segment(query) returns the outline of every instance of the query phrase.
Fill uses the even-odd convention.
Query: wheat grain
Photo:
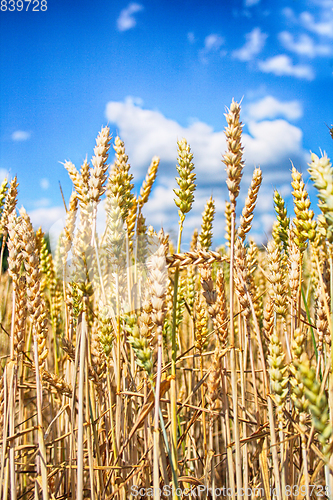
[[[227,183],[231,205],[231,211],[234,211],[236,206],[236,200],[239,193],[240,185],[244,164],[242,156],[243,148],[241,144],[242,124],[240,121],[240,105],[233,100],[229,110],[225,115],[228,126],[225,129],[225,133],[227,140],[228,151],[223,156],[223,161],[226,165],[227,177]]]
[[[213,237],[212,227],[215,211],[215,204],[212,195],[207,202],[204,211],[202,215],[202,223],[201,232],[198,238],[199,243],[201,248],[207,251],[210,249],[212,242],[212,235]]]
[[[245,205],[242,212],[242,215],[240,219],[240,224],[238,230],[238,235],[241,240],[244,241],[247,233],[250,231],[253,218],[254,214],[254,210],[257,200],[259,189],[262,182],[262,172],[260,168],[255,168],[252,178],[251,184],[248,191],[248,195],[245,201]]]

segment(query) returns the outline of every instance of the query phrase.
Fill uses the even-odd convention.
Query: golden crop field
[[[18,180],[4,181],[0,189],[2,247],[1,269],[6,246],[8,250],[8,269],[1,275],[0,390],[0,499],[91,499],[176,498],[288,499],[333,498],[333,349],[333,170],[328,156],[312,154],[309,172],[319,198],[320,215],[315,218],[301,173],[294,166],[290,175],[295,214],[287,214],[286,203],[278,191],[272,192],[277,217],[267,246],[257,246],[250,234],[263,172],[255,167],[240,220],[236,219],[236,207],[244,165],[239,103],[233,101],[226,113],[227,150],[222,154],[229,196],[225,207],[226,245],[212,250],[215,204],[212,196],[206,203],[201,226],[193,235],[189,252],[182,253],[182,233],[195,196],[196,178],[191,149],[185,138],[178,142],[176,205],[180,216],[176,248],[162,229],[151,227],[143,214],[158,171],[159,158],[153,158],[138,197],[133,194],[133,179],[123,141],[114,138],[115,162],[109,169],[108,156],[112,139],[107,126],[98,135],[91,163],[85,160],[79,171],[69,160],[64,163],[74,187],[68,204],[65,223],[55,254],[51,254],[41,228],[35,232],[25,209],[16,210]],[[97,235],[96,217],[103,196],[107,220],[105,232]]]

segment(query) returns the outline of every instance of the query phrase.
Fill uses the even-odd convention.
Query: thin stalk
[[[34,332],[34,357],[36,376],[36,385],[37,407],[37,412],[38,430],[37,428],[38,439],[39,455],[37,456],[38,460],[37,466],[37,470],[41,469],[40,470],[42,478],[42,490],[43,500],[49,500],[48,488],[47,469],[46,449],[44,439],[43,425],[42,408],[42,388],[39,365],[37,336]]]
[[[332,249],[330,245],[330,319],[331,341],[331,347],[330,351],[331,355],[331,368],[329,378],[329,398],[330,418],[331,426],[333,423],[333,260]],[[329,493],[331,497],[333,490],[333,474],[331,468],[329,476]],[[329,461],[329,465],[333,466],[333,454],[331,453]]]
[[[90,413],[88,404],[89,400],[89,394],[88,371],[88,361],[85,365],[85,381],[86,379],[85,388],[86,414],[87,430],[86,434],[87,438],[88,464],[89,468],[90,486],[90,500],[95,500],[94,472],[93,448],[92,443],[92,416]]]
[[[210,472],[211,478],[211,484],[212,496],[213,500],[216,500],[216,489],[215,474],[214,459],[214,455],[213,434],[213,425],[214,419],[212,414],[210,414],[209,421],[209,445],[211,456],[212,454],[211,461],[211,468]]]
[[[299,270],[299,282],[298,291],[297,318],[297,328],[300,324],[301,308],[301,302],[302,296],[301,292],[302,286],[301,287],[302,282],[302,278],[303,260],[303,254],[301,251],[300,255]]]
[[[15,286],[13,283],[12,312],[11,330],[10,349],[11,376],[10,389],[9,420],[9,430],[10,436],[13,436],[15,432],[15,401],[16,397],[17,377],[17,369],[16,365],[14,361],[14,344],[15,322],[15,312],[16,306],[15,295]],[[17,496],[17,487],[15,469],[15,440],[10,441],[9,453],[10,475],[11,492],[11,496],[12,500],[16,500]]]
[[[308,322],[310,326],[311,338],[312,338],[313,346],[316,358],[317,363],[318,361],[318,351],[316,343],[316,341],[312,325],[311,324],[311,320],[309,308],[307,302],[304,291],[303,286],[301,289],[303,301],[306,312]]]
[[[57,340],[56,329],[55,325],[52,325],[53,344],[54,348],[54,365],[55,373],[58,377],[59,376],[59,372],[58,355],[58,351]],[[50,302],[51,304],[51,299]]]
[[[117,270],[116,275],[116,306],[117,322],[116,345],[116,368],[117,366],[116,375],[116,418],[115,422],[116,436],[116,446],[118,450],[120,450],[121,444],[121,430],[123,421],[122,414],[122,407],[121,384],[121,332],[120,309],[119,284],[119,275]],[[116,460],[120,460],[120,456],[118,456]]]
[[[8,390],[7,386],[8,382],[8,375],[7,375],[9,364],[7,364],[4,369],[3,376],[4,400],[3,399],[4,407],[3,421],[2,434],[2,446],[0,450],[1,451],[0,472],[0,497],[5,500],[7,498],[8,490],[8,485],[7,487],[8,479],[8,461],[6,458],[7,443],[8,427],[9,407],[8,398]]]
[[[202,416],[203,436],[204,448],[205,458],[207,458],[207,445],[206,424],[206,417],[205,412],[202,412]],[[200,351],[200,375],[201,381],[203,378],[203,360],[202,351]],[[204,386],[202,383],[201,388],[201,405],[203,409],[205,406],[204,390]]]
[[[229,404],[227,396],[227,387],[226,364],[226,357],[224,357],[223,362],[224,362],[224,366],[222,378],[222,385],[223,399],[225,419],[226,435],[227,458],[227,462],[228,466],[227,468],[229,481],[229,486],[231,489],[232,495],[232,499],[235,500],[235,490],[234,469],[234,465],[232,453],[231,442],[230,422],[231,420],[229,409]]]
[[[154,499],[159,500],[160,498],[160,492],[159,487],[160,483],[159,476],[159,458],[160,454],[159,450],[160,442],[159,419],[160,405],[160,389],[161,381],[162,359],[162,332],[160,326],[158,334],[158,341],[157,364],[157,369],[155,391],[155,404],[154,427],[154,440],[153,463],[153,477]]]
[[[9,435],[12,436],[15,434],[15,402],[17,386],[17,376],[16,365],[12,362],[13,366],[11,372],[10,390],[9,411]],[[15,469],[15,439],[10,442],[9,453],[10,478],[11,492],[11,500],[16,500],[17,496],[17,485]]]
[[[115,429],[112,405],[113,407],[112,400],[112,392],[110,376],[109,363],[107,363],[107,385],[108,389],[109,405],[110,420],[111,424],[111,429],[112,443],[113,447],[114,461],[118,460],[117,459],[117,449],[115,435]]]
[[[80,343],[80,357],[79,376],[78,399],[78,433],[77,440],[78,444],[77,451],[77,500],[83,500],[84,478],[84,455],[83,451],[84,435],[84,394],[85,376],[85,372],[87,341],[86,301],[86,297],[84,297],[84,306],[82,314],[82,323]]]
[[[171,443],[172,459],[176,477],[178,482],[178,467],[177,444],[177,401],[176,378],[177,343],[176,342],[176,317],[177,299],[178,291],[179,269],[176,269],[174,279],[173,313],[172,332],[171,338],[172,348],[171,371],[170,391],[171,409],[171,429],[172,441]],[[179,222],[179,227],[177,249],[177,253],[180,253],[181,245],[181,240],[183,228],[183,223],[186,216],[182,215]],[[174,500],[178,499],[178,495],[175,493],[177,490],[175,481],[173,480],[174,491],[173,496]]]
[[[302,452],[303,468],[305,481],[306,493],[306,500],[310,500],[309,489],[310,484],[308,468],[309,467],[308,460],[307,447],[306,440],[306,436],[305,434],[303,424],[302,426],[301,442]]]
[[[235,344],[234,323],[234,253],[235,231],[235,211],[233,210],[231,217],[231,233],[230,256],[230,345],[231,343],[230,356],[231,384],[232,392],[233,416],[233,434],[235,445],[235,457],[236,477],[237,489],[239,493],[242,488],[242,465],[239,428],[238,407],[237,375]]]
[[[4,252],[7,236],[7,230],[5,230],[2,237],[2,244],[0,258],[0,280],[2,275],[3,260]]]
[[[242,363],[241,354],[240,352],[240,358],[239,362],[240,368],[241,398],[242,403],[243,431],[242,439],[246,439],[247,435],[247,430],[246,417],[247,419],[246,410],[245,384],[245,378],[244,369],[246,369],[246,357]],[[246,442],[243,447],[243,464],[244,486],[244,500],[248,500],[247,487],[248,489],[248,446]]]

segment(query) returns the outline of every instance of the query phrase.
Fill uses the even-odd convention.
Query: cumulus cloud
[[[131,163],[136,171],[135,175],[141,177],[145,174],[146,169],[154,155],[160,156],[162,162],[174,165],[177,154],[177,141],[184,137],[188,140],[193,150],[197,174],[208,182],[216,180],[216,176],[221,170],[221,154],[225,149],[224,123],[221,123],[221,131],[215,131],[206,122],[196,121],[183,128],[177,121],[167,118],[159,111],[146,109],[134,102],[133,98],[129,97],[122,101],[110,101],[106,107],[106,118],[117,126],[120,136],[125,142],[126,148],[132,159]],[[299,128],[282,119],[270,121],[261,121],[265,118],[274,118],[279,115],[294,119],[301,116],[301,105],[294,101],[283,103],[269,96],[258,103],[258,113],[251,104],[247,108],[250,120],[248,124],[249,134],[243,133],[243,143],[247,142],[247,158],[252,165],[260,163],[268,166],[280,163],[286,156],[299,155],[301,151],[302,132]]]
[[[115,125],[125,145],[136,181],[142,179],[153,156],[157,154],[161,158],[159,173],[156,185],[144,210],[147,221],[158,228],[162,225],[166,231],[177,226],[177,210],[173,201],[175,182],[177,154],[177,140],[185,137],[191,146],[197,179],[197,187],[193,209],[187,218],[185,236],[188,240],[194,227],[199,225],[206,200],[212,193],[218,204],[216,219],[216,227],[224,227],[223,215],[224,207],[224,200],[228,198],[225,169],[221,159],[226,147],[221,108],[221,130],[215,130],[205,122],[197,121],[183,128],[177,121],[165,117],[160,111],[146,109],[131,97],[121,101],[112,101],[106,105],[106,118]],[[258,218],[258,236],[263,237],[262,231],[265,222],[265,232],[269,231],[271,218],[267,217],[260,223],[261,219],[268,211],[273,209],[272,200],[272,186],[290,182],[290,159],[297,165],[307,164],[308,158],[302,146],[302,131],[287,121],[301,116],[302,111],[301,106],[297,101],[281,102],[268,95],[267,98],[257,102],[257,108],[243,105],[245,111],[247,130],[243,135],[245,166],[239,203],[239,208],[243,204],[251,178],[254,166],[260,165],[263,171],[264,180],[257,208]],[[224,231],[218,230],[217,234],[222,239]]]
[[[278,34],[279,40],[283,47],[290,51],[302,56],[306,56],[312,58],[319,56],[330,56],[332,53],[332,47],[328,45],[315,43],[313,39],[306,34],[301,34],[297,41],[290,32],[284,31]]]
[[[296,155],[301,157],[302,153],[301,145],[302,141],[302,131],[297,127],[282,119],[278,119],[273,121],[248,122],[248,126],[249,134],[243,134],[244,154],[249,164],[259,164],[263,166],[271,166],[275,164],[283,163],[286,159]]]
[[[323,16],[325,18],[320,21],[316,22],[313,15],[306,11],[300,14],[300,20],[304,27],[313,32],[319,35],[326,36],[333,39],[333,15],[332,8],[324,11]]]
[[[63,206],[59,206],[57,207],[39,207],[33,210],[29,211],[29,215],[31,219],[32,223],[35,228],[42,227],[43,231],[47,232],[55,223],[59,222],[60,225],[63,221],[62,220],[65,216],[65,211]]]
[[[119,31],[126,31],[136,26],[136,20],[134,16],[134,14],[138,13],[144,9],[143,5],[133,2],[126,7],[126,8],[121,11],[119,16],[117,20],[117,27]]]
[[[249,61],[255,57],[256,55],[260,53],[264,46],[268,35],[264,33],[262,33],[260,28],[254,28],[250,33],[245,34],[246,41],[245,45],[239,49],[232,52],[232,56],[242,61]]]
[[[286,56],[288,55],[281,54],[268,59],[264,61],[260,61],[258,64],[259,69],[263,72],[268,73],[272,73],[278,76],[292,76],[300,79],[313,80],[315,76],[314,72],[311,66],[307,65],[298,64],[294,65],[290,57]]]
[[[298,17],[292,9],[288,7],[283,9],[282,12],[287,20],[295,24],[300,25],[307,29],[307,30],[320,36],[333,38],[333,13],[331,0],[318,0],[316,1],[312,0],[316,10],[316,14],[319,20],[316,20],[313,14],[308,11],[304,11]]]
[[[199,146],[196,155],[197,168],[203,172],[204,176],[212,181],[221,169],[221,154],[215,155],[219,148],[223,150],[225,143],[224,131],[214,132],[211,126],[201,121],[194,121],[187,128],[182,126],[177,122],[166,117],[158,111],[145,109],[130,97],[123,102],[113,101],[108,103],[106,109],[106,116],[109,121],[116,124],[120,135],[125,142],[133,159],[132,163],[139,176],[143,176],[153,156],[158,154],[164,162],[174,163],[177,155],[177,141],[184,137],[191,143],[195,143]],[[211,167],[207,173],[207,163]]]
[[[26,131],[20,130],[16,130],[18,131],[13,132],[11,136],[12,140],[18,142],[26,141],[26,140],[30,139],[31,135],[31,133]]]
[[[301,103],[297,100],[281,102],[272,96],[268,95],[260,100],[247,105],[245,109],[246,116],[251,120],[259,121],[265,119],[274,119],[278,117],[284,117],[288,120],[297,120],[303,116],[303,111]]]

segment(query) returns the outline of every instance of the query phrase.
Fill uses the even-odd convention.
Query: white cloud
[[[223,131],[215,132],[208,124],[198,121],[194,121],[186,128],[175,121],[167,118],[161,112],[145,109],[134,102],[132,97],[127,97],[124,102],[108,102],[106,109],[106,116],[109,121],[116,124],[120,135],[124,141],[133,160],[132,165],[137,171],[137,175],[143,176],[153,156],[158,155],[164,161],[174,164],[177,156],[177,141],[184,137],[191,143],[197,143],[199,147],[195,155],[198,168],[202,170],[205,176],[209,175],[211,181],[221,169],[221,158],[220,153],[224,149],[225,139]],[[206,168],[207,162],[211,167],[208,173]],[[220,152],[216,154],[220,147]]]
[[[48,207],[50,205],[51,201],[49,198],[41,198],[33,202],[34,207],[37,208],[41,208]]]
[[[207,36],[206,37],[204,43],[204,48],[199,51],[199,55],[200,59],[203,63],[207,63],[207,57],[209,53],[214,52],[220,52],[220,55],[226,54],[220,50],[222,46],[225,42],[224,38],[218,34],[211,34]]]
[[[143,10],[144,9],[143,5],[133,2],[120,12],[120,16],[117,20],[117,27],[119,31],[125,31],[135,27],[136,23],[136,18],[135,20],[134,14]]]
[[[245,5],[246,7],[250,7],[259,3],[261,1],[259,0],[245,0]]]
[[[205,39],[205,49],[208,51],[214,50],[218,50],[224,42],[224,40],[220,35],[216,34],[209,34]]]
[[[195,36],[193,32],[189,32],[187,35],[187,38],[190,44],[191,42],[191,44],[195,43],[196,39],[195,41]]]
[[[312,0],[311,3],[312,3],[319,21],[315,20],[314,15],[308,11],[304,11],[298,17],[292,9],[288,7],[283,9],[282,12],[286,19],[294,24],[301,25],[309,31],[318,35],[326,37],[333,38],[333,15],[332,0]]]
[[[295,156],[302,157],[304,153],[301,146],[302,142],[302,130],[282,119],[278,119],[272,121],[248,122],[248,129],[250,134],[243,134],[244,155],[248,163],[253,164],[259,164],[264,168],[284,162],[288,158]],[[278,179],[282,172],[272,172]]]
[[[323,18],[320,22],[316,22],[313,15],[306,11],[300,14],[300,20],[304,27],[313,32],[319,35],[326,36],[333,39],[333,13],[332,8],[326,10],[323,14],[324,20]]]
[[[173,190],[176,186],[175,182],[171,179],[164,183],[157,185],[153,191],[149,199],[149,203],[144,207],[144,214],[148,222],[156,228],[162,227],[167,228],[170,219],[173,219],[177,212],[174,200],[174,196]]]
[[[57,222],[62,220],[65,216],[65,211],[63,205],[58,207],[48,207],[50,208],[43,207],[39,207],[33,210],[29,211],[29,215],[32,223],[35,228],[42,227],[43,231],[46,232]]]
[[[293,65],[291,58],[286,55],[282,54],[268,59],[264,61],[260,61],[258,64],[259,68],[262,72],[268,73],[272,73],[278,76],[291,76],[302,79],[313,80],[315,76],[314,72],[311,66],[298,64],[299,65]]]
[[[40,181],[40,185],[43,190],[47,190],[50,186],[49,180],[46,178],[42,178]]]
[[[298,54],[302,56],[306,56],[312,58],[319,56],[328,56],[332,54],[332,48],[328,45],[320,44],[316,44],[312,38],[306,34],[302,34],[296,42],[293,35],[289,32],[285,31],[278,34],[278,38],[283,47],[290,51]]]
[[[233,51],[232,56],[242,61],[248,61],[254,58],[254,56],[260,53],[263,48],[265,44],[266,39],[268,35],[261,32],[260,28],[254,28],[250,33],[245,34],[246,41],[245,45],[241,48],[237,50]]]
[[[259,121],[265,119],[273,119],[279,117],[284,117],[288,120],[295,120],[301,118],[303,115],[303,111],[301,103],[298,100],[281,102],[272,96],[268,95],[260,100],[247,105],[245,110],[245,114],[252,120]]]
[[[183,127],[176,121],[166,117],[159,111],[146,109],[134,102],[132,98],[128,98],[123,102],[109,102],[106,107],[106,117],[110,122],[115,124],[125,145],[134,176],[137,181],[144,176],[153,155],[158,155],[161,159],[160,168],[155,187],[148,203],[143,210],[149,224],[153,224],[156,229],[163,225],[164,229],[177,228],[177,210],[173,201],[174,195],[172,191],[176,184],[177,139],[186,138],[191,147],[197,180],[197,187],[194,206],[186,221],[185,239],[189,239],[191,232],[201,219],[201,215],[205,202],[211,194],[218,201],[219,212],[216,216],[216,236],[222,240],[224,223],[223,219],[224,201],[228,196],[225,180],[225,167],[221,160],[226,147],[225,136],[222,129],[225,124],[221,114],[221,130],[214,131],[212,127],[200,120]],[[254,165],[260,165],[263,171],[263,186],[256,210],[259,221],[257,232],[262,238],[262,229],[265,223],[268,232],[268,218],[260,220],[269,210],[273,210],[272,197],[273,187],[290,181],[290,159],[297,165],[306,165],[308,159],[302,145],[302,130],[286,121],[301,116],[302,111],[301,106],[297,101],[281,102],[270,96],[257,102],[257,109],[242,104],[248,117],[248,133],[243,132],[244,157],[246,162],[242,183],[239,205],[241,210],[251,178]],[[288,119],[273,119],[280,115]]]
[[[175,165],[177,154],[177,140],[185,137],[192,148],[197,175],[201,182],[205,181],[209,182],[216,181],[217,177],[221,172],[221,155],[225,149],[225,138],[223,130],[215,131],[207,123],[200,121],[193,122],[187,127],[182,127],[178,122],[165,117],[160,111],[144,109],[129,97],[124,102],[114,101],[107,103],[106,110],[106,118],[112,123],[116,124],[120,137],[124,140],[127,152],[136,177],[143,177],[153,156],[158,155],[163,163]],[[243,141],[247,143],[246,155],[250,165],[261,164],[265,166],[278,165],[286,157],[296,155],[302,155],[301,143],[303,134],[299,128],[282,119],[270,121],[258,121],[263,118],[285,115],[289,119],[299,117],[301,113],[301,107],[294,100],[289,103],[282,103],[269,96],[265,103],[270,106],[268,111],[264,112],[265,100],[258,104],[260,111],[256,117],[254,109],[248,127],[250,134],[243,133]],[[221,128],[225,126],[222,122]]]
[[[31,133],[26,131],[20,130],[16,130],[18,131],[13,132],[11,136],[12,140],[15,141],[19,142],[28,140],[31,136]]]

